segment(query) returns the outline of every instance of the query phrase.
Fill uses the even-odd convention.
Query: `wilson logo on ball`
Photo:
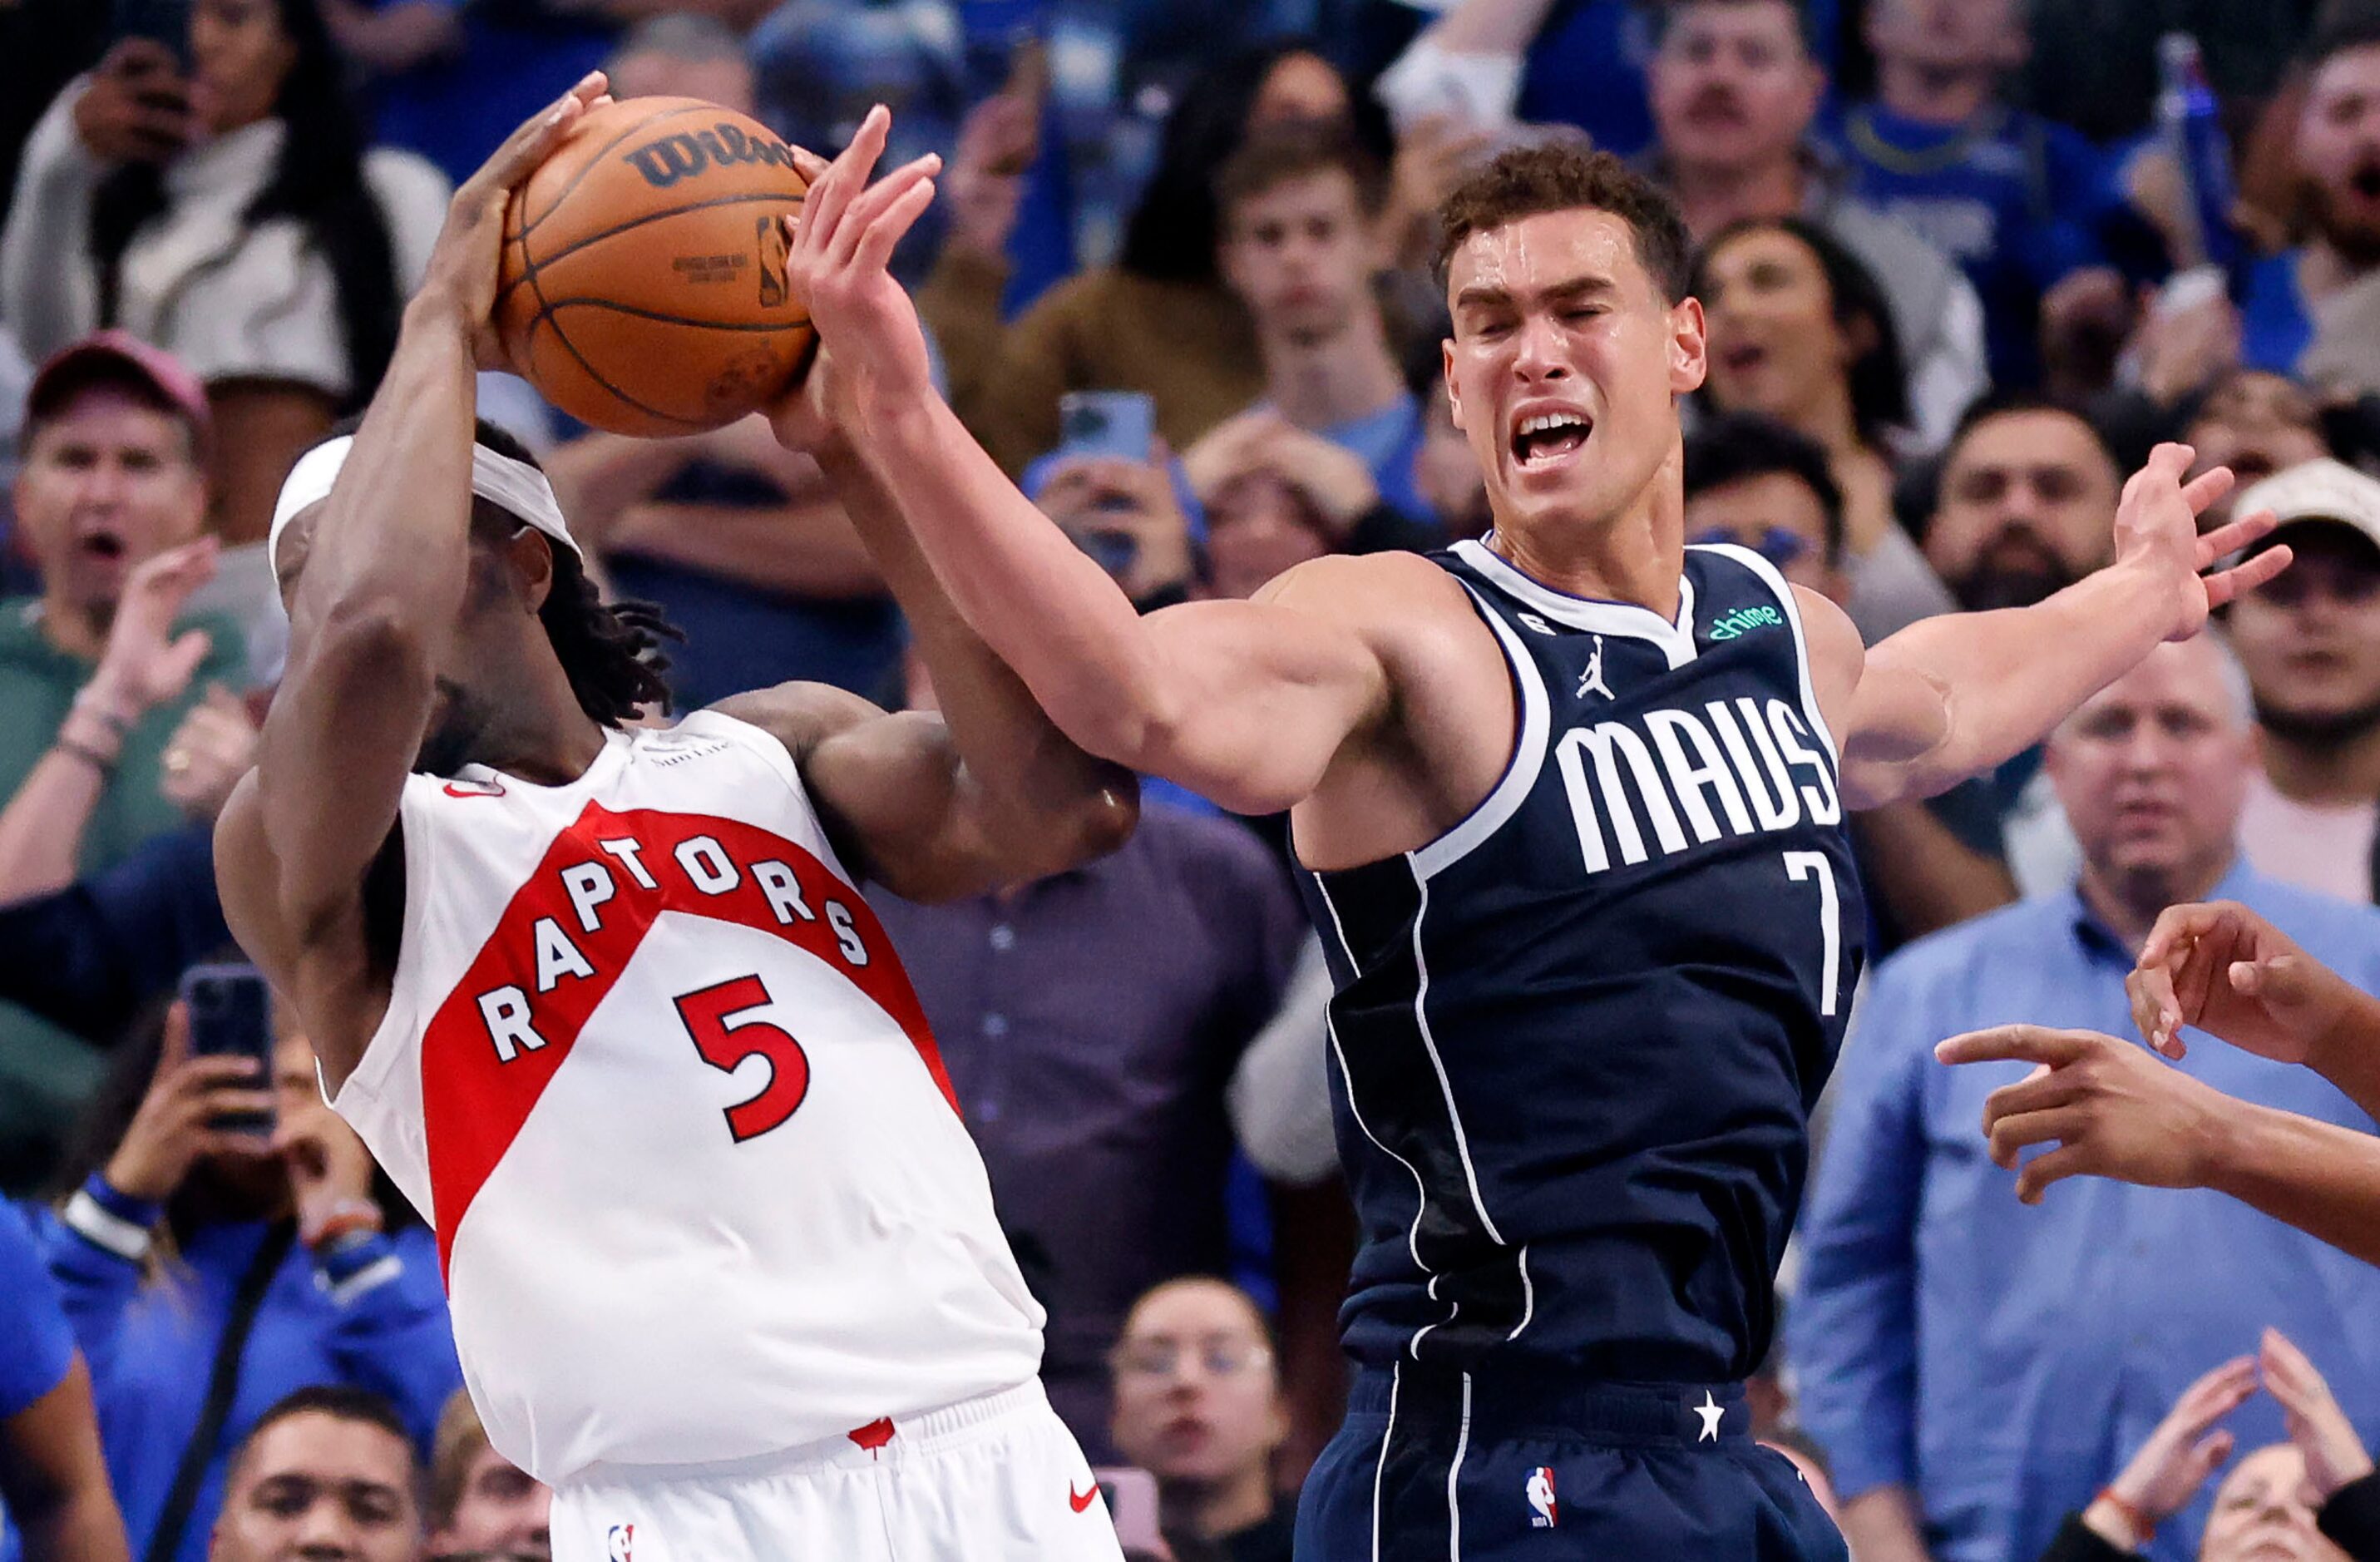
[[[623,157],[654,189],[666,189],[711,168],[760,164],[787,169],[794,165],[790,151],[784,144],[750,137],[732,124],[722,123],[710,129],[672,134],[627,152]]]

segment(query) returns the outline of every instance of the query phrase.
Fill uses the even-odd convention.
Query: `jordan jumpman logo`
[[[1597,634],[1587,665],[1580,680],[1576,693],[1580,699],[1591,691],[1602,694],[1608,701],[1616,698],[1604,680],[1603,665],[1603,637]]]

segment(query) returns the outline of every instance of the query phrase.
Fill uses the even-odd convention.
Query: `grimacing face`
[[[1639,259],[1633,229],[1625,219],[1597,209],[1574,208],[1524,216],[1468,236],[1451,259],[1448,282],[1453,335],[1442,350],[1451,414],[1478,460],[1497,528],[1513,531],[1604,526],[1640,500],[1662,467],[1681,459],[1677,397],[1700,386],[1706,367],[1702,307],[1692,298],[1671,304]]]

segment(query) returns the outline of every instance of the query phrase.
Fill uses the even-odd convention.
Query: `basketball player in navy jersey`
[[[1359,1369],[1350,1417],[1306,1482],[1297,1536],[1303,1559],[1841,1558],[1844,1545],[1787,1461],[1750,1442],[1740,1382],[1773,1335],[1772,1276],[1803,1194],[1808,1111],[1830,1068],[1861,963],[1864,917],[1844,811],[1942,788],[2018,752],[2161,641],[2197,633],[2212,608],[2285,566],[2278,547],[2228,573],[2201,571],[2272,524],[2259,516],[2199,537],[2194,517],[2230,485],[2222,470],[2182,484],[2192,452],[2162,445],[2124,491],[2112,566],[2034,608],[1931,619],[1864,652],[1847,617],[1745,549],[1683,545],[1679,400],[1705,376],[1704,311],[1685,292],[1688,238],[1670,200],[1612,158],[1549,148],[1509,152],[1454,192],[1442,213],[1452,334],[1443,359],[1454,414],[1483,467],[1495,530],[1442,554],[1330,557],[1297,567],[1248,602],[1187,604],[1141,618],[1099,567],[1007,486],[922,380],[911,311],[890,289],[820,324],[840,362],[877,364],[854,442],[893,493],[960,610],[1083,748],[1255,814],[1290,809],[1309,904],[1336,970],[1330,1048],[1342,1150],[1365,1231],[1342,1330]]]

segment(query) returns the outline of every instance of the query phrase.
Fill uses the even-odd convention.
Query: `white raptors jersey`
[[[547,788],[474,767],[454,781],[415,775],[401,798],[407,907],[387,1017],[333,1104],[437,1230],[462,1368],[494,1448],[549,1484],[607,1467],[700,1464],[767,1455],[1019,1385],[1038,1371],[1041,1319],[997,1224],[983,1164],[960,1120],[918,1001],[880,926],[835,859],[788,753],[766,732],[713,712],[663,732],[615,733],[580,780]]]

